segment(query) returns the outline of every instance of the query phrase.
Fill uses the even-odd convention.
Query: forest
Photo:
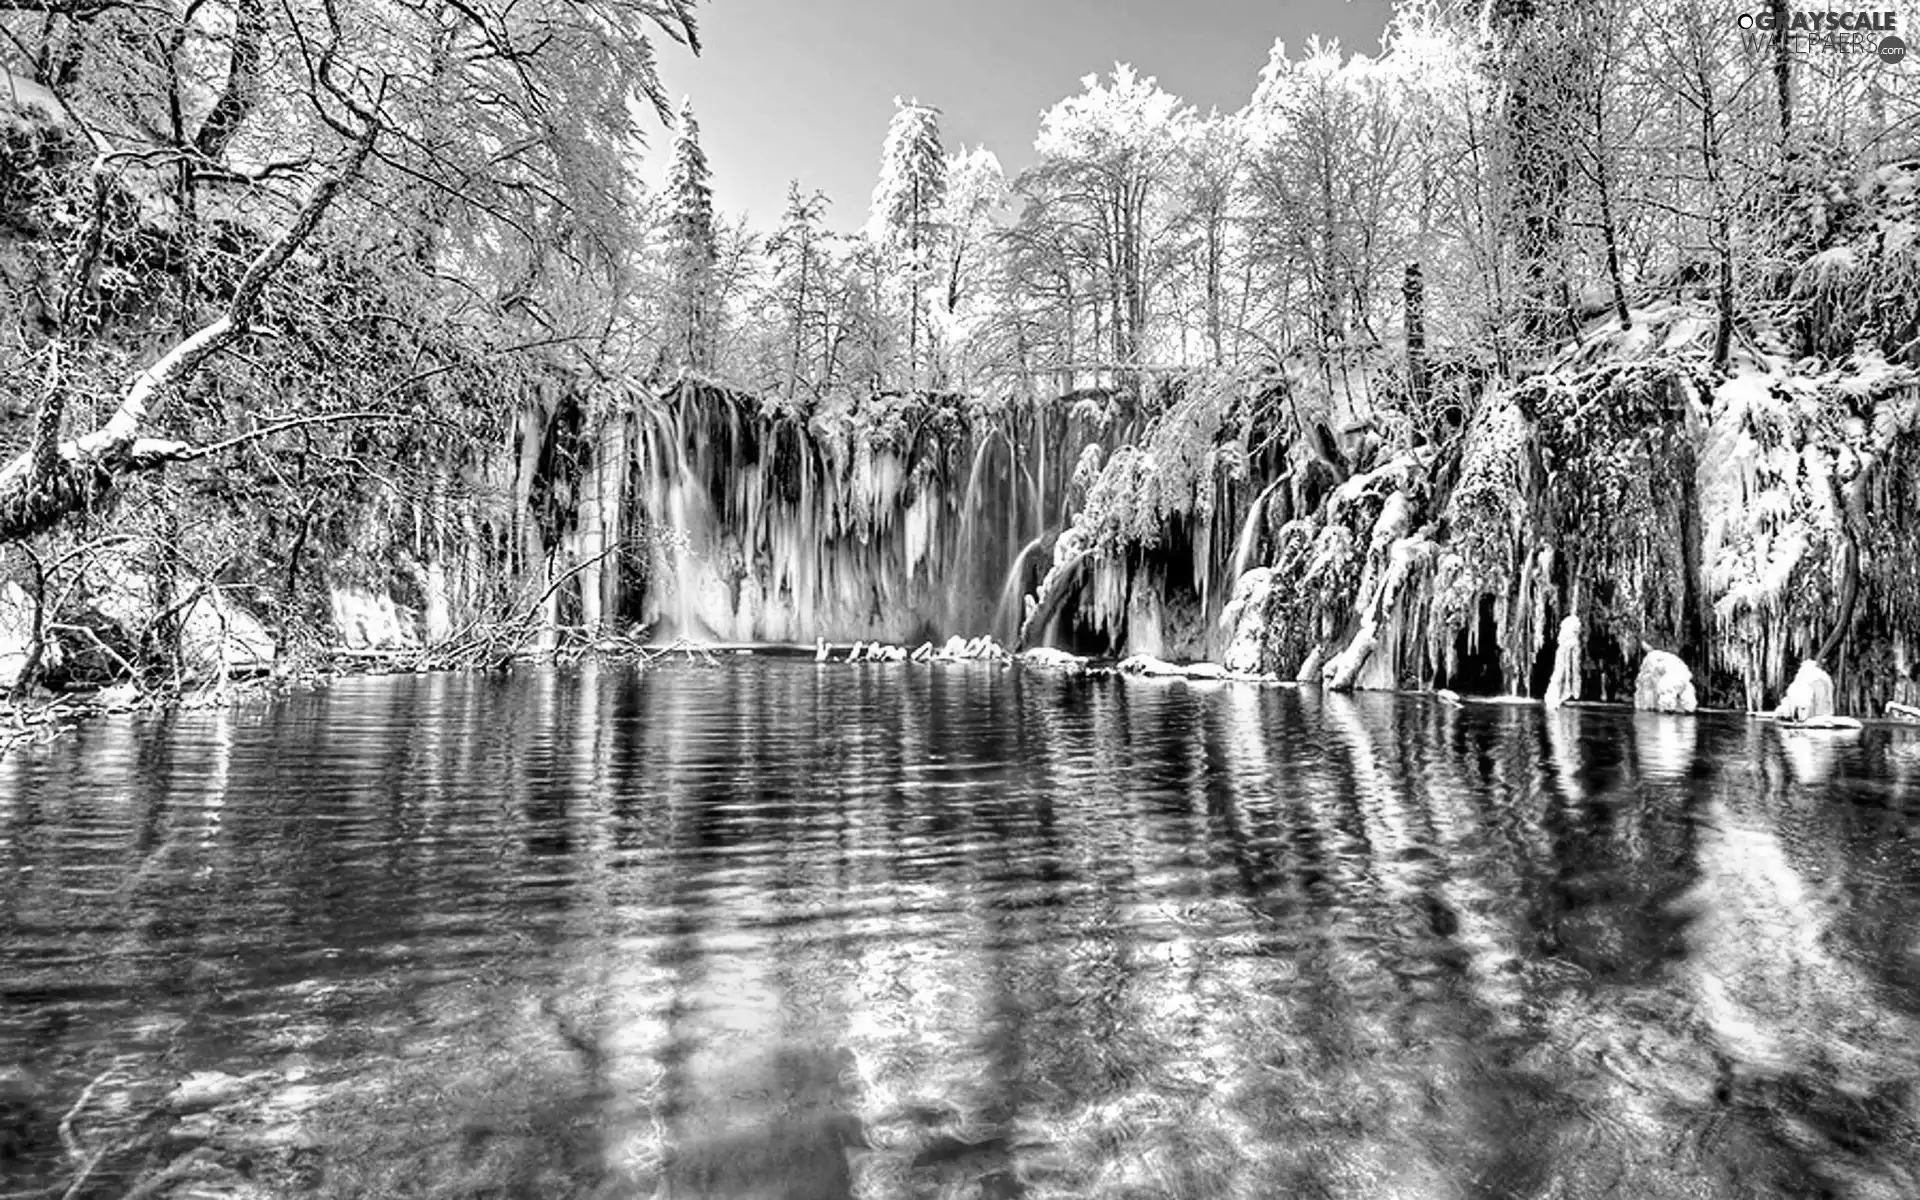
[[[875,141],[872,197],[825,197],[798,180],[774,229],[716,212],[696,111],[662,90],[658,54],[702,50],[696,0],[6,0],[0,16],[0,682],[20,697],[113,684],[154,695],[351,656],[469,664],[605,644],[938,641],[957,634],[1100,655],[1147,654],[1347,687],[1541,695],[1557,657],[1573,656],[1569,695],[1596,701],[1629,695],[1643,649],[1669,650],[1691,665],[1704,704],[1771,708],[1803,660],[1823,664],[1849,712],[1920,700],[1920,66],[1794,27],[1785,0],[1758,3],[1759,22],[1709,0],[1405,0],[1372,56],[1323,42],[1275,46],[1239,110],[1201,112],[1157,86],[1149,64],[1100,64],[1039,120],[1033,168],[1008,175],[992,148],[947,145],[939,96],[904,100]],[[640,147],[664,140],[672,159],[665,186],[642,186]],[[1886,5],[1908,31],[1920,9]]]

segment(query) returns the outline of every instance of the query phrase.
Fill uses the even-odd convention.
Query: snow
[[[36,122],[50,125],[56,128],[65,128],[68,124],[65,110],[55,94],[42,85],[13,74],[0,65],[0,98],[6,102],[0,104],[0,127],[29,133]]]
[[[896,97],[897,109],[885,136],[879,178],[872,195],[867,237],[874,245],[896,250],[916,243],[926,249],[935,215],[945,206],[948,162],[941,147],[937,109],[915,103],[903,103]]]

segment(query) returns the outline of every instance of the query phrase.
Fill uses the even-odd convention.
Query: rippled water
[[[1911,1197],[1920,1194],[1919,730],[1819,739],[1737,719],[1482,707],[1173,681],[1077,679],[971,665],[933,668],[740,659],[723,666],[360,679],[256,709],[90,722],[58,742],[0,762],[0,1069],[15,1063],[12,1152],[0,1137],[0,1195],[84,1179],[76,1196],[158,1195],[936,1197]],[[182,1102],[176,1083],[211,1070],[233,1077],[213,1105]],[[70,1121],[64,1146],[56,1122],[104,1071]]]

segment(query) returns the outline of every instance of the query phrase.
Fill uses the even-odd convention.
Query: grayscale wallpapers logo
[[[1736,22],[1750,48],[1758,48],[1783,35],[1809,49],[1817,48],[1839,53],[1863,53],[1875,55],[1883,65],[1891,66],[1900,63],[1906,55],[1907,43],[1895,32],[1898,14],[1892,11],[1823,11],[1791,10],[1781,15],[1768,9],[1739,15]]]

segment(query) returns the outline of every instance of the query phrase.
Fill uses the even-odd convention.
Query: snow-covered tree
[[[937,382],[946,383],[960,344],[985,317],[976,311],[997,264],[994,238],[999,229],[998,221],[1011,196],[998,156],[983,147],[960,151],[948,158],[946,200],[937,222],[942,232],[936,302],[930,321],[937,341],[948,349],[940,361]]]
[[[1182,257],[1199,303],[1208,359],[1217,365],[1224,361],[1227,346],[1229,249],[1246,156],[1245,132],[1237,115],[1216,113],[1190,123],[1185,132],[1177,217],[1182,234]]]
[[[1162,264],[1167,221],[1162,203],[1178,168],[1183,125],[1191,119],[1191,111],[1128,64],[1117,64],[1106,81],[1093,74],[1082,79],[1083,92],[1060,102],[1044,114],[1036,148],[1043,157],[1029,188],[1051,213],[1053,223],[1092,231],[1098,275],[1093,287],[1104,299],[1106,312],[1094,321],[1105,328],[1116,368],[1126,372],[1139,364],[1148,335],[1151,293]]]
[[[690,98],[680,104],[666,185],[665,244],[668,280],[667,315],[667,343],[672,357],[683,365],[698,372],[710,369],[715,334],[714,271],[717,255],[709,166],[702,148]]]
[[[905,103],[896,97],[896,110],[885,139],[879,180],[874,190],[867,232],[870,241],[879,249],[893,288],[899,292],[907,312],[908,344],[907,373],[910,381],[919,378],[924,321],[924,295],[942,233],[940,221],[947,188],[947,162],[940,142],[938,109],[917,102]]]
[[[936,222],[944,235],[942,266],[942,307],[949,313],[957,311],[970,290],[972,282],[983,269],[989,241],[1010,194],[999,157],[983,146],[962,150],[949,157],[946,168],[948,184],[945,203]]]
[[[1295,279],[1303,284],[1310,302],[1312,343],[1323,350],[1377,341],[1382,274],[1397,265],[1392,261],[1403,244],[1402,189],[1397,183],[1408,165],[1410,148],[1396,79],[1378,61],[1362,56],[1345,57],[1336,44],[1314,42],[1296,59],[1277,43],[1243,119],[1249,150],[1248,184],[1255,246],[1266,271],[1286,280],[1275,292],[1287,291]]]
[[[821,192],[803,193],[797,180],[791,182],[780,229],[769,239],[766,249],[772,266],[764,310],[776,321],[783,392],[791,398],[813,388],[813,366],[822,360],[828,339],[827,288],[827,234],[823,222],[827,201]]]

